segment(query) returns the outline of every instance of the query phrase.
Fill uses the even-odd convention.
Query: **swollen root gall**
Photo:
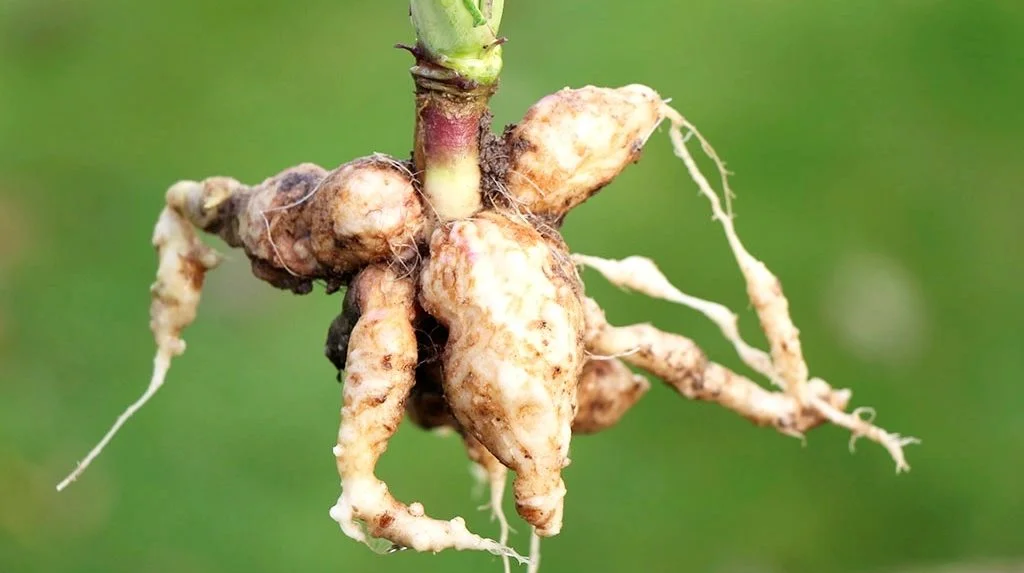
[[[599,432],[615,425],[622,417],[650,388],[649,382],[642,376],[635,374],[620,360],[612,358],[605,359],[591,359],[584,365],[578,385],[578,407],[572,426],[574,434],[587,434]]]
[[[399,262],[410,266],[418,255],[418,246],[425,241],[427,219],[409,173],[397,162],[380,158],[368,158],[344,165],[327,175],[310,201],[311,237],[312,252],[318,262],[332,273],[347,273],[373,262]]]
[[[444,357],[444,392],[458,422],[517,475],[514,486],[517,511],[543,535],[552,536],[561,530],[564,486],[560,473],[567,464],[577,385],[583,362],[584,325],[578,276],[566,253],[561,253],[529,225],[496,213],[487,213],[471,219],[449,223],[435,231],[431,243],[431,256],[422,273],[420,298],[424,308],[450,330]]]
[[[886,432],[847,409],[852,393],[810,376],[779,280],[745,249],[734,228],[724,167],[706,139],[646,86],[565,89],[540,99],[502,138],[489,133],[485,102],[492,90],[461,83],[421,60],[417,65],[418,115],[413,158],[405,163],[380,154],[355,160],[330,171],[308,163],[290,168],[252,187],[226,177],[176,183],[169,191],[153,237],[159,260],[150,321],[158,348],[151,385],[59,488],[78,476],[124,422],[160,388],[172,356],[183,353],[182,331],[195,317],[204,275],[219,258],[194,235],[197,227],[247,254],[255,276],[277,287],[305,295],[319,281],[328,293],[348,287],[340,315],[330,324],[324,352],[343,380],[339,429],[333,453],[343,491],[329,513],[348,537],[370,544],[381,538],[392,548],[485,550],[509,559],[522,557],[507,546],[509,529],[501,505],[508,469],[516,472],[513,490],[518,514],[532,526],[531,570],[537,569],[539,538],[561,532],[566,488],[561,472],[569,463],[571,436],[610,429],[648,391],[649,383],[626,364],[663,380],[683,397],[718,404],[757,424],[797,437],[828,422],[885,445],[901,470],[907,468],[902,448],[915,440]],[[722,305],[682,293],[647,258],[631,257],[618,261],[570,254],[557,228],[564,216],[611,181],[638,156],[650,135],[666,119],[672,144],[724,230],[769,343],[770,353],[753,347],[739,336],[738,315]],[[430,517],[421,503],[398,501],[376,472],[378,462],[405,416],[421,427],[457,434],[491,492],[488,506],[500,525],[497,542],[470,532],[461,517],[443,520]],[[598,303],[586,297],[575,263],[594,268],[618,286],[694,308],[714,321],[748,366],[783,389],[775,393],[711,360],[693,340],[643,324],[611,326]],[[686,130],[719,166],[725,206],[688,151]]]
[[[652,89],[640,84],[614,89],[589,86],[577,89],[567,88],[543,98],[530,109],[522,120],[508,135],[508,145],[514,158],[507,177],[507,197],[515,207],[538,216],[560,217],[602,188],[638,157],[648,138],[661,121],[662,100]]]

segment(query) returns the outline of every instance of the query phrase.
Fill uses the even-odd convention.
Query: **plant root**
[[[738,316],[724,305],[698,298],[684,293],[670,283],[653,262],[648,258],[633,256],[620,260],[614,260],[578,254],[573,254],[573,260],[581,265],[595,269],[616,286],[686,306],[703,314],[718,326],[722,333],[733,345],[743,362],[760,374],[774,382],[781,387],[785,387],[776,373],[770,356],[762,350],[752,347],[741,338],[738,327]]]
[[[769,342],[774,370],[784,383],[785,390],[802,404],[807,404],[809,399],[807,392],[808,368],[804,359],[798,331],[790,318],[788,301],[783,293],[781,283],[765,264],[751,255],[742,244],[734,227],[730,204],[724,210],[718,195],[700,170],[686,146],[686,139],[682,132],[683,128],[697,138],[706,154],[713,160],[719,171],[726,197],[732,197],[733,193],[728,185],[728,173],[723,163],[711,145],[696,128],[674,109],[664,103],[662,113],[670,122],[669,133],[674,152],[684,163],[689,173],[701,192],[710,202],[714,218],[721,224],[747,285],[747,294],[759,318],[763,330]]]
[[[713,402],[733,411],[759,426],[769,426],[788,436],[803,438],[803,434],[827,421],[827,416],[813,408],[805,408],[789,394],[769,391],[752,381],[718,364],[709,361],[701,348],[693,341],[680,335],[665,332],[645,323],[619,327],[610,325],[596,302],[588,298],[585,302],[587,329],[586,344],[591,352],[621,355],[623,361],[646,370],[661,379],[687,398]],[[836,410],[845,409],[850,397],[850,390],[834,390],[822,381],[816,381],[810,388],[816,398]]]
[[[603,88],[591,86],[575,89],[566,88],[544,97],[529,109],[520,123],[506,133],[505,145],[512,160],[506,175],[506,184],[492,201],[542,219],[557,220],[605,186],[630,164],[637,160],[644,145],[661,120],[661,99],[655,91],[646,86],[635,84],[619,88]]]
[[[572,425],[573,435],[596,433],[614,426],[623,416],[649,390],[650,385],[646,378],[633,372],[620,360],[612,358],[606,359],[591,358],[584,365],[577,390],[578,406]]]
[[[385,483],[375,476],[374,469],[403,416],[407,397],[413,386],[417,361],[417,346],[413,323],[416,314],[414,282],[409,278],[402,278],[386,267],[372,266],[361,272],[351,285],[360,314],[350,336],[341,414],[342,420],[334,452],[342,485],[342,494],[329,514],[349,537],[368,544],[370,537],[385,539],[400,547],[409,547],[419,551],[439,551],[447,548],[481,550],[522,560],[521,556],[498,542],[470,533],[461,517],[443,521],[426,517],[420,504],[403,505],[391,496]],[[359,522],[365,525],[365,533]]]
[[[538,573],[541,559],[540,549],[541,543],[541,537],[534,528],[531,532],[530,543],[530,548],[528,565],[527,569],[527,573]]]
[[[512,559],[528,561],[507,546],[510,528],[501,505],[509,469],[516,472],[513,488],[517,511],[531,526],[529,572],[539,568],[540,538],[560,533],[566,489],[560,472],[567,466],[571,435],[600,432],[616,424],[650,387],[646,379],[633,373],[626,364],[648,370],[687,398],[715,402],[755,423],[795,437],[827,422],[849,429],[852,443],[862,436],[885,446],[900,472],[908,469],[902,448],[917,441],[875,427],[870,409],[846,410],[852,394],[811,376],[779,279],[743,246],[732,222],[732,193],[724,163],[695,127],[648,86],[565,88],[540,100],[500,138],[491,134],[487,103],[494,86],[460,83],[458,75],[421,59],[417,47],[417,132],[411,165],[377,153],[328,171],[312,164],[297,165],[252,187],[223,176],[172,185],[153,237],[161,261],[152,291],[151,326],[158,346],[150,385],[57,490],[76,479],[121,427],[163,384],[171,359],[185,350],[180,332],[195,319],[203,278],[220,258],[196,238],[195,228],[221,237],[230,247],[244,249],[256,277],[278,288],[305,295],[320,281],[328,294],[349,285],[341,313],[330,326],[324,351],[344,379],[341,422],[334,450],[342,491],[330,514],[347,536],[370,545],[383,539],[393,548],[436,552],[447,548],[481,550],[501,556],[507,573]],[[723,229],[770,347],[768,353],[746,343],[739,334],[737,315],[725,306],[685,294],[670,283],[651,260],[636,256],[619,261],[570,254],[558,230],[567,213],[598,192],[638,157],[654,130],[667,119],[672,145]],[[497,542],[470,532],[461,516],[447,521],[428,518],[421,504],[398,502],[374,473],[378,461],[405,415],[424,428],[457,433],[490,487],[489,507],[500,528]],[[781,389],[773,392],[713,361],[690,339],[643,324],[611,326],[595,301],[584,297],[576,264],[595,268],[616,285],[693,308],[714,321],[745,363]],[[719,170],[722,197],[700,171],[686,145],[694,136]],[[449,96],[476,89],[458,102]]]
[[[802,436],[805,431],[827,420],[852,432],[851,445],[858,437],[866,437],[884,446],[895,461],[897,473],[909,470],[903,451],[903,446],[919,443],[917,439],[886,432],[860,416],[861,408],[851,414],[844,412],[851,393],[847,390],[834,390],[821,378],[809,379],[797,328],[790,317],[789,305],[778,279],[762,262],[751,255],[742,244],[733,224],[731,200],[733,196],[724,163],[701,133],[674,109],[663,103],[661,113],[670,123],[669,133],[675,153],[683,162],[700,191],[710,203],[714,217],[722,226],[747,286],[747,291],[770,346],[770,354],[750,346],[739,336],[736,314],[722,305],[687,295],[672,285],[649,259],[636,257],[615,261],[580,255],[575,256],[576,263],[595,268],[616,285],[693,308],[715,322],[746,364],[783,389],[789,400],[780,401],[781,396],[764,390],[752,382],[713,363],[708,363],[702,353],[690,339],[661,332],[645,324],[615,329],[607,325],[596,303],[588,306],[588,347],[597,352],[622,356],[627,361],[656,373],[688,397],[716,401],[761,425],[771,425],[787,435]],[[725,204],[700,170],[685,144],[694,135],[716,166],[722,182]]]
[[[444,392],[451,409],[461,426],[516,474],[514,486],[517,512],[544,536],[556,535],[561,527],[565,487],[560,475],[567,463],[577,385],[584,358],[582,339],[584,328],[578,275],[566,256],[559,256],[534,228],[496,213],[484,213],[472,219],[449,223],[436,230],[431,241],[431,256],[422,273],[420,299],[422,307],[450,330],[444,357]]]
[[[162,212],[155,227],[152,242],[158,253],[159,263],[156,282],[151,286],[150,328],[157,344],[152,376],[146,391],[122,413],[99,442],[66,478],[55,487],[60,492],[78,478],[99,455],[125,422],[147,403],[163,385],[173,357],[184,353],[186,346],[181,337],[182,331],[195,320],[205,274],[220,262],[220,258],[215,251],[204,245],[198,238],[189,222],[184,218],[180,209],[172,200],[176,188],[172,188],[168,193],[168,205]]]
[[[229,246],[244,249],[252,264],[253,275],[273,286],[300,294],[311,293],[313,281],[325,281],[330,293],[343,286],[356,272],[370,264],[386,263],[408,269],[419,260],[419,246],[426,241],[426,218],[410,172],[404,164],[381,153],[349,162],[329,172],[309,163],[289,168],[253,187],[246,186],[231,178],[213,177],[200,182],[184,181],[175,185],[174,200],[182,213],[199,229],[220,236]]]
[[[510,532],[510,526],[503,508],[503,501],[507,478],[508,470],[486,447],[474,438],[464,433],[463,438],[468,456],[479,470],[486,482],[489,493],[489,502],[482,508],[490,511],[492,520],[496,520],[499,525],[499,534],[498,541],[502,546],[507,545]],[[504,573],[510,573],[510,559],[503,554],[502,559]]]

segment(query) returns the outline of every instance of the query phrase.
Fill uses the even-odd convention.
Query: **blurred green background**
[[[658,385],[617,428],[574,443],[564,534],[544,544],[543,571],[880,572],[992,563],[1024,571],[1024,326],[1024,191],[1024,5],[1019,0],[923,2],[509,0],[502,32],[509,37],[502,89],[493,103],[497,124],[514,122],[534,100],[565,85],[649,83],[700,126],[736,171],[738,226],[749,247],[783,278],[813,373],[854,389],[854,404],[876,406],[881,425],[925,440],[907,451],[914,471],[898,478],[884,450],[864,441],[851,457],[844,432],[829,427],[809,434],[807,447],[711,405],[688,402]],[[210,277],[198,322],[186,332],[190,350],[174,364],[168,384],[76,485],[59,496],[52,489],[148,381],[153,345],[147,328],[148,291],[156,267],[149,236],[165,190],[174,180],[226,173],[252,183],[302,160],[329,167],[377,151],[407,156],[412,126],[410,58],[391,45],[412,39],[404,2],[250,1],[3,0],[0,4],[0,572],[499,571],[497,559],[481,554],[377,555],[343,537],[326,513],[339,492],[332,455],[340,392],[321,344],[340,297],[287,295],[253,280],[240,254]],[[641,162],[568,219],[565,233],[575,251],[604,256],[649,255],[687,292],[724,302],[741,312],[747,336],[759,341],[757,326],[721,233],[661,134],[654,136]],[[380,469],[400,499],[422,501],[433,516],[465,515],[479,533],[497,533],[480,510],[460,444],[403,426]],[[692,311],[618,291],[588,272],[588,288],[617,323],[645,321],[695,337],[719,362],[740,366],[715,329]],[[526,548],[526,527],[518,519],[517,547]]]

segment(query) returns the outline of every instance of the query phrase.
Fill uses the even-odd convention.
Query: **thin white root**
[[[126,421],[145,405],[163,384],[172,358],[185,352],[185,342],[180,338],[182,330],[192,323],[196,316],[205,273],[221,262],[218,254],[200,241],[188,220],[176,209],[172,207],[169,194],[169,204],[160,215],[154,231],[153,243],[158,252],[159,262],[156,281],[151,288],[152,301],[150,327],[158,344],[152,376],[146,391],[122,413],[100,441],[65,479],[55,487],[60,492],[77,479],[100,454]]]
[[[595,269],[616,286],[679,304],[700,312],[717,325],[723,334],[732,344],[743,362],[756,371],[781,387],[784,387],[767,353],[748,344],[742,339],[738,329],[738,316],[724,305],[689,295],[672,285],[651,259],[638,256],[633,256],[620,260],[613,260],[579,254],[573,254],[573,260],[578,264]]]
[[[507,546],[511,528],[503,508],[503,499],[507,481],[508,469],[478,441],[470,436],[463,436],[469,457],[473,462],[474,473],[482,483],[486,484],[489,490],[489,502],[480,508],[490,511],[492,520],[497,520],[499,527],[499,545]],[[509,556],[502,554],[503,569],[504,573],[510,573],[510,565]]]
[[[781,386],[799,405],[852,432],[851,443],[861,436],[882,444],[895,461],[897,473],[910,470],[902,451],[904,446],[919,443],[917,439],[889,433],[860,417],[858,411],[851,415],[818,395],[812,388],[829,385],[820,379],[808,380],[809,371],[803,356],[799,333],[789,314],[789,305],[778,279],[762,262],[751,255],[742,244],[733,224],[731,204],[732,192],[728,185],[728,173],[723,162],[710,144],[694,125],[666,103],[662,104],[662,115],[670,121],[669,133],[675,154],[683,161],[691,177],[710,204],[714,217],[722,226],[747,285],[747,291],[771,348],[770,368],[765,368],[763,352],[752,349],[731,333],[736,331],[735,314],[682,293],[673,287],[649,260],[636,257],[615,263],[587,257],[576,260],[595,267],[617,284],[628,286],[645,293],[696,308],[715,321],[734,345],[744,362]],[[725,210],[717,193],[700,170],[685,144],[691,136],[696,137],[705,153],[717,166],[726,200]],[[602,264],[608,272],[597,266]]]
[[[809,398],[807,390],[808,369],[803,357],[799,334],[789,315],[788,302],[783,293],[780,281],[763,263],[751,255],[742,244],[734,227],[731,213],[724,210],[717,193],[700,170],[686,146],[682,129],[686,130],[698,139],[704,151],[715,163],[720,173],[727,196],[731,194],[727,184],[727,172],[721,159],[700,132],[678,112],[664,104],[662,112],[671,122],[669,133],[675,153],[684,163],[689,173],[701,192],[710,202],[714,217],[722,226],[728,241],[747,284],[748,295],[759,317],[763,329],[771,347],[771,354],[776,371],[784,382],[786,391],[798,399],[801,404],[806,404]]]
[[[502,468],[505,470],[491,476],[489,508],[493,519],[497,520],[499,525],[499,544],[503,546],[507,546],[510,533],[510,526],[503,508],[503,500],[507,477],[507,469]],[[510,562],[508,556],[504,555],[502,557],[504,573],[510,573]]]
[[[904,446],[920,444],[921,440],[914,437],[905,437],[895,433],[890,433],[874,425],[868,420],[862,419],[857,413],[863,409],[858,409],[851,413],[844,412],[817,398],[812,396],[811,404],[813,408],[835,425],[848,429],[851,433],[850,448],[852,453],[856,439],[863,437],[867,438],[880,444],[885,448],[896,463],[896,474],[909,471],[910,467],[905,458],[903,450]],[[813,383],[819,379],[811,379]]]
[[[76,467],[74,471],[62,480],[56,487],[56,491],[62,491],[84,473],[93,460],[97,458],[125,422],[133,416],[156,392],[162,385],[170,365],[171,355],[159,349],[154,360],[154,367],[151,380],[144,394],[124,410],[112,426],[99,442]]]
[[[540,562],[540,549],[541,539],[534,528],[531,532],[529,562],[527,569],[528,573],[538,573]]]

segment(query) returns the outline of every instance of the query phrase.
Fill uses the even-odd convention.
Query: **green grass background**
[[[514,122],[534,100],[565,85],[649,83],[701,126],[736,173],[738,224],[747,243],[784,281],[813,373],[854,389],[854,404],[876,406],[880,424],[925,440],[907,452],[915,470],[897,478],[883,449],[864,441],[851,457],[844,432],[826,427],[809,435],[807,447],[706,404],[687,402],[659,385],[614,430],[574,442],[563,534],[545,543],[543,571],[875,572],[953,563],[1024,562],[1024,348],[1024,225],[1024,5],[1015,0],[907,2],[516,0],[506,7],[506,71],[493,107],[498,123]],[[198,322],[186,332],[190,350],[173,367],[168,384],[75,487],[58,496],[52,488],[146,384],[153,347],[147,328],[148,292],[156,263],[148,239],[166,187],[177,179],[227,173],[250,183],[304,160],[330,167],[376,150],[406,157],[412,141],[410,59],[391,45],[412,38],[403,1],[3,0],[0,4],[0,572],[497,571],[493,556],[461,553],[376,555],[342,536],[326,513],[339,491],[331,454],[340,390],[320,349],[340,297],[287,295],[253,280],[239,254],[210,278]],[[568,219],[565,233],[574,250],[603,256],[650,255],[687,292],[723,301],[739,311],[750,339],[760,336],[726,243],[661,132],[654,137],[641,162]],[[478,506],[460,444],[403,426],[380,468],[400,499],[422,501],[434,516],[465,515],[478,532],[496,533]],[[647,320],[694,337],[720,362],[740,366],[712,326],[690,310],[620,292],[588,272],[588,289],[619,323]],[[527,528],[520,521],[514,543],[525,549]],[[844,333],[860,323],[862,343]]]

